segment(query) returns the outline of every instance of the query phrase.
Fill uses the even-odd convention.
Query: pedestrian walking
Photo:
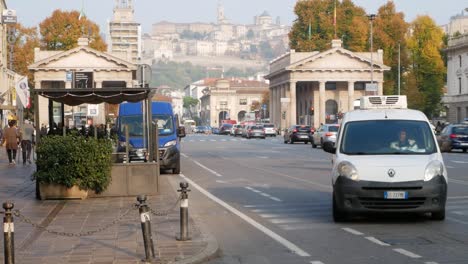
[[[27,165],[26,164],[27,161],[30,165],[32,163],[31,160],[31,152],[34,139],[34,133],[35,129],[34,127],[29,120],[25,120],[23,125],[20,130],[21,131],[20,136],[21,134],[21,147],[22,151],[23,165]]]
[[[20,139],[20,134],[17,129],[16,126],[16,120],[10,120],[8,123],[9,127],[5,129],[3,134],[2,143],[5,142],[6,144],[6,148],[9,161],[10,165],[15,164],[16,156],[18,148],[18,144],[21,138]]]

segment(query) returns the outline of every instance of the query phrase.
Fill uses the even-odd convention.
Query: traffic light
[[[310,109],[310,115],[314,115],[314,107],[311,106]]]

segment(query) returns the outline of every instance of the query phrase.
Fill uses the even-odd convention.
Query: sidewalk
[[[15,166],[9,165],[4,147],[0,147],[0,203],[10,200],[14,202],[15,208],[20,210],[21,214],[28,218],[33,222],[44,226],[53,231],[74,233],[87,232],[109,226],[116,218],[128,212],[118,223],[102,231],[89,236],[75,236],[71,237],[52,234],[22,222],[18,217],[14,217],[15,225],[15,257],[16,263],[42,263],[46,264],[59,263],[73,263],[77,264],[86,263],[142,263],[145,255],[138,211],[132,207],[136,202],[136,197],[108,198],[96,198],[84,200],[52,201],[39,201],[35,199],[35,183],[29,179],[35,168],[34,164],[23,166],[21,161]],[[218,248],[216,241],[206,232],[201,223],[197,223],[190,219],[190,231],[191,241],[179,242],[175,238],[179,230],[179,204],[174,208],[178,195],[167,179],[174,175],[162,175],[160,179],[160,195],[148,197],[148,203],[153,210],[160,213],[172,208],[166,216],[152,216],[151,221],[155,246],[156,260],[152,263],[199,263],[215,254]],[[2,249],[0,255],[0,263],[4,262]],[[3,248],[3,238],[0,238],[0,247]]]

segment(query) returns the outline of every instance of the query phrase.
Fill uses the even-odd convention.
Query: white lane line
[[[204,139],[198,141],[202,142],[205,142],[207,140],[202,140]]]
[[[468,199],[468,196],[454,196],[452,197],[447,197],[448,200],[452,200],[453,198],[453,200],[460,199]]]
[[[218,183],[228,183],[226,181],[218,180],[215,181]]]
[[[193,162],[202,168],[208,171],[218,177],[222,177],[222,175],[211,169],[207,167],[195,160],[192,160]]]
[[[259,194],[270,199],[278,202],[282,202],[282,200],[280,199],[263,192],[262,192],[251,187],[244,187],[247,189],[254,192]]]
[[[451,169],[456,168],[452,166],[446,166],[446,168],[450,168]]]
[[[278,198],[274,197],[270,197],[270,199],[271,199],[278,202],[282,202],[282,200]]]
[[[210,141],[212,142],[216,142],[216,140],[211,139]]]
[[[421,258],[421,256],[413,253],[404,249],[400,248],[397,248],[393,249],[393,250],[408,257],[413,258]]]
[[[262,193],[258,193],[261,195],[265,197],[269,197],[267,198],[271,197],[271,195],[264,193],[260,192]]]
[[[461,211],[453,211],[454,214],[460,215],[464,216],[462,215],[466,215],[467,214]]]
[[[277,219],[270,219],[269,221],[274,224],[284,224],[301,223],[307,223],[308,221],[307,219],[289,218],[281,218]]]
[[[364,234],[354,229],[350,228],[345,227],[347,228],[342,228],[343,230],[355,235],[362,235]]]
[[[447,220],[448,218],[448,220],[462,224],[468,225],[468,222],[466,221],[459,220],[455,218],[450,217],[446,217]]]
[[[263,159],[267,159],[270,157],[264,156],[258,156],[258,158]]]
[[[386,243],[382,241],[381,241],[374,237],[364,237],[368,240],[376,244],[383,246],[389,246],[391,245]]]
[[[306,252],[288,240],[282,237],[276,233],[259,223],[254,220],[245,214],[223,201],[204,189],[193,181],[182,174],[179,175],[188,182],[199,191],[210,199],[217,203],[239,217],[271,238],[281,244],[287,248],[291,251],[302,257],[310,257],[310,254]]]
[[[468,162],[466,161],[456,161],[452,160],[451,162],[461,164],[468,164]]]
[[[455,183],[468,186],[468,182],[466,181],[451,179],[449,179],[449,182]]]
[[[425,262],[425,264],[438,264],[440,263],[434,262],[430,261],[432,262]]]
[[[319,261],[312,261],[309,263],[314,264],[325,264],[323,262]]]
[[[225,139],[220,140],[223,142],[224,142],[227,140]]]
[[[182,156],[186,158],[188,158],[188,155],[184,154],[186,153],[181,153]]]

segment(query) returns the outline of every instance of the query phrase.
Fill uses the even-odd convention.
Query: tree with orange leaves
[[[80,37],[88,37],[90,40],[90,47],[100,51],[106,51],[107,46],[100,35],[100,30],[98,25],[85,17],[80,17],[80,12],[76,11],[70,11],[70,12],[59,10],[55,10],[52,15],[40,23],[39,27],[41,36],[41,46],[47,50],[68,50],[77,47],[78,43],[77,42]]]

